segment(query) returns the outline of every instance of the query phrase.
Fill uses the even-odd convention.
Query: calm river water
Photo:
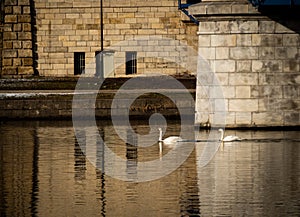
[[[82,152],[75,137],[71,121],[22,121],[0,123],[0,210],[1,216],[56,216],[107,216],[111,217],[124,216],[132,217],[137,216],[237,216],[300,216],[300,136],[298,131],[226,131],[226,135],[233,134],[247,139],[246,141],[231,143],[220,147],[210,162],[204,167],[199,167],[199,159],[201,155],[201,144],[197,143],[189,158],[178,168],[173,172],[157,180],[139,183],[122,181],[103,174],[92,165]],[[128,147],[117,135],[109,121],[102,121],[98,126],[111,149],[120,156],[128,161],[128,167],[138,163],[139,159],[148,160],[154,158],[159,158],[159,145],[154,145],[144,149]],[[140,133],[147,133],[148,129],[146,124],[142,122],[135,122],[135,129]],[[167,134],[174,135],[181,126],[177,123],[170,123]],[[203,131],[201,136],[205,137],[207,133]],[[159,167],[152,170],[158,171]],[[162,151],[167,152],[168,148]]]

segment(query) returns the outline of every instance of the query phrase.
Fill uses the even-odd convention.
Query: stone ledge
[[[255,7],[254,7],[249,3],[246,1],[230,1],[232,2],[226,1],[228,2],[220,1],[203,1],[203,2],[196,4],[193,5],[189,7],[189,13],[193,15],[194,16],[219,15],[217,16],[224,15],[237,15],[241,14],[256,15],[260,14]]]

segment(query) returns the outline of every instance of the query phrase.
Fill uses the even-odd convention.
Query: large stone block
[[[283,70],[283,62],[279,60],[253,60],[252,63],[252,71],[255,72],[273,72],[271,73],[278,72],[282,72]]]
[[[16,67],[3,67],[2,70],[2,75],[17,75],[18,72]]]
[[[10,58],[8,59],[3,59],[3,64],[1,65],[5,67],[8,66],[12,66],[12,59]]]
[[[236,86],[235,89],[235,94],[236,98],[249,98],[247,99],[251,98],[251,87],[249,86]]]
[[[283,44],[283,35],[281,34],[252,34],[252,45],[255,46],[263,46],[267,47],[278,46],[282,46]]]
[[[236,112],[236,116],[235,118],[236,122],[235,123],[239,126],[250,126],[252,123],[252,113],[250,112]]]
[[[199,27],[198,35],[199,34],[213,34],[215,33],[217,29],[216,28],[216,22],[212,21],[206,21],[204,22],[200,22]]]
[[[8,5],[13,6],[18,4],[18,0],[3,0],[5,1],[5,5]]]
[[[260,60],[264,59],[268,59],[271,60],[275,59],[275,48],[273,47],[260,47],[259,50],[259,58]]]
[[[299,34],[295,34],[296,33],[292,34],[284,34],[283,37],[283,45],[284,47],[295,46],[300,46],[300,38]]]
[[[224,60],[229,59],[229,48],[227,47],[216,47],[216,52],[215,50],[216,55],[216,59],[222,59]]]
[[[5,18],[5,23],[17,23],[18,19],[17,20],[17,15],[6,15]]]
[[[33,64],[33,59],[31,58],[26,58],[22,59],[22,65],[27,66],[32,66]]]
[[[17,33],[13,32],[4,32],[3,34],[3,38],[4,42],[7,41],[13,40],[17,39]]]
[[[262,34],[267,33],[271,33],[271,34],[275,32],[275,22],[270,20],[271,21],[266,21],[263,20],[259,21],[259,32]]]
[[[276,47],[275,50],[275,58],[278,59],[295,59],[299,58],[299,54],[298,49],[297,47]]]
[[[300,124],[300,113],[298,112],[285,112],[284,115],[284,125],[287,126],[299,126]]]
[[[235,111],[236,112],[254,112],[258,111],[258,100],[256,99],[229,99],[229,111],[231,112]]]
[[[296,59],[290,59],[288,60],[284,60],[283,63],[283,71],[286,72],[293,72],[291,73],[299,72],[300,66],[300,61]]]
[[[211,46],[227,47],[236,46],[236,37],[238,36],[234,35],[212,35],[211,38]]]
[[[252,64],[251,60],[237,60],[236,63],[236,72],[240,72],[238,73],[242,72],[249,73],[251,72],[251,68]]]
[[[2,54],[3,57],[6,58],[13,58],[17,57],[17,50],[10,50],[6,49],[8,50],[4,50]]]
[[[34,72],[33,67],[27,66],[21,66],[23,67],[18,67],[18,75],[32,75]]]
[[[251,46],[252,44],[252,35],[250,34],[238,34],[237,37],[237,46]]]
[[[300,99],[300,86],[296,85],[290,85],[286,86],[283,86],[283,96],[285,99],[289,98]]]
[[[254,124],[258,126],[282,126],[283,124],[283,113],[281,112],[262,112],[256,113],[257,112],[253,113],[253,120],[252,118],[253,124]]]
[[[233,47],[235,48],[230,48],[230,58],[235,59],[241,60],[257,59],[259,55],[258,52],[258,48],[256,47]]]
[[[199,50],[199,54],[203,59],[208,60],[212,60],[216,58],[216,53],[215,48],[207,47],[200,47]]]
[[[32,36],[32,33],[30,32],[19,32],[18,35],[18,40],[31,40]]]
[[[18,15],[18,22],[21,23],[30,23],[31,21],[31,15]]]
[[[251,72],[249,73],[230,73],[229,76],[229,85],[240,86],[257,85],[258,83],[258,74],[256,73]]]
[[[211,63],[214,64],[210,66],[214,69],[215,69],[215,72],[227,72],[225,73],[231,72],[235,72],[236,66],[235,61],[231,60],[216,60]]]
[[[18,0],[18,5],[27,6],[31,5],[30,4],[30,0]]]
[[[11,41],[4,41],[3,43],[3,47],[1,48],[6,49],[13,49],[13,42]]]
[[[234,22],[232,22],[231,31],[231,33],[243,34],[246,33],[258,33],[259,30],[258,25],[258,21],[252,20],[238,20]]]
[[[25,57],[32,57],[32,50],[30,49],[20,49],[22,50],[18,50],[18,57],[22,57],[20,58]]]
[[[260,86],[256,85],[258,86],[252,86],[251,89],[251,97],[260,98],[267,98],[265,97],[276,99],[282,99],[283,95],[283,93],[282,86],[276,85],[269,86],[265,85],[264,86]]]

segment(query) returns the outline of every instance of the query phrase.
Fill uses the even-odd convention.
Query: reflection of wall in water
[[[250,216],[276,216],[286,210],[294,211],[297,209],[286,195],[289,192],[288,187],[293,188],[295,192],[300,192],[299,185],[299,181],[291,178],[295,176],[292,171],[299,171],[300,164],[300,160],[298,156],[300,146],[287,143],[265,142],[248,142],[234,143],[225,145],[219,149],[213,160],[204,168],[198,167],[198,178],[199,192],[201,204],[201,214],[204,216],[221,215],[232,216],[242,216],[246,213]],[[244,138],[294,138],[289,135],[285,135],[277,131],[272,132],[255,132],[245,133],[240,136]],[[198,151],[197,156],[198,160],[202,152]],[[294,160],[286,156],[295,156]],[[285,204],[281,206],[276,206],[276,204]],[[293,155],[292,153],[298,153]]]
[[[10,126],[6,125],[5,133],[1,133],[0,145],[1,149],[0,155],[1,161],[5,163],[0,166],[0,188],[1,196],[0,214],[1,213],[6,216],[31,216],[31,214],[34,209],[34,198],[33,194],[34,188],[34,176],[32,173],[34,170],[34,134],[32,129],[28,128],[13,126],[15,125]]]
[[[95,208],[99,207],[98,211],[100,214],[101,208],[98,204],[96,197],[96,191],[95,187],[97,184],[95,168],[90,164],[86,162],[73,135],[74,135],[73,126],[55,127],[40,127],[38,130],[38,134],[40,142],[39,159],[39,190],[38,212],[47,214],[47,216],[73,216],[75,213],[79,216],[94,216],[95,214],[94,210],[90,210],[82,209],[78,204]]]

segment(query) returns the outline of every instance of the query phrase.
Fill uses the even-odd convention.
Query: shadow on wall
[[[258,10],[263,14],[267,16],[271,19],[277,22],[298,34],[300,34],[300,12],[299,14],[300,9],[300,5],[292,5],[284,6],[280,5],[282,6],[260,6]]]
[[[0,77],[1,79],[2,71],[2,56],[3,40],[3,33],[2,26],[4,22],[4,1],[2,0],[0,2]]]
[[[31,24],[32,42],[32,51],[33,63],[34,75],[38,76],[39,74],[38,69],[37,71],[38,63],[38,54],[37,49],[38,51],[37,39],[37,35],[36,18],[36,13],[35,4],[34,0],[30,0],[30,6],[31,20]]]

